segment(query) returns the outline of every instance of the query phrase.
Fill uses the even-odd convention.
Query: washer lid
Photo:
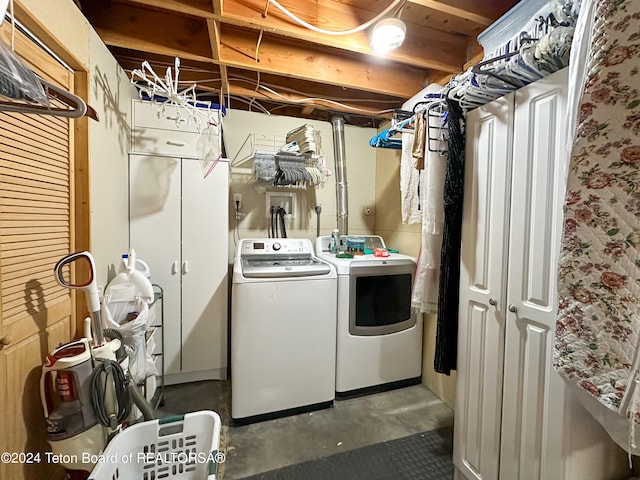
[[[249,278],[272,278],[295,277],[325,275],[330,273],[331,269],[330,265],[315,258],[283,258],[260,259],[242,258],[241,267],[243,276]]]

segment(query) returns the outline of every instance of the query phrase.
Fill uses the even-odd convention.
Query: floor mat
[[[248,477],[244,480],[324,480],[329,479],[342,480],[446,480],[453,479],[454,470],[451,459],[452,451],[452,427],[447,427],[361,448],[315,460],[292,465]]]

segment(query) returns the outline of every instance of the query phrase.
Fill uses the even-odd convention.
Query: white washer
[[[309,239],[267,238],[263,239],[244,239],[240,241],[234,264],[231,309],[231,377],[232,395],[231,416],[237,422],[246,423],[297,412],[331,406],[335,397],[336,319],[337,277],[335,269],[331,264],[320,260],[313,254],[313,245]]]
[[[422,358],[422,319],[420,315],[411,315],[411,293],[416,267],[415,258],[405,255],[390,252],[389,257],[376,257],[372,254],[356,255],[352,258],[337,258],[335,253],[329,253],[330,236],[316,238],[316,255],[335,266],[338,274],[336,379],[336,396],[351,396],[370,391],[394,388],[421,382]],[[365,246],[368,250],[385,246],[381,236],[364,236]],[[342,236],[340,241],[345,242],[347,237]]]

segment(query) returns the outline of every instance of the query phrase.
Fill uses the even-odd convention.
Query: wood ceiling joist
[[[480,26],[489,26],[493,21],[492,19],[483,15],[473,12],[474,5],[479,2],[467,2],[466,6],[462,8],[446,4],[442,2],[434,0],[408,0],[408,2],[442,12],[452,16],[468,20]]]
[[[248,2],[226,2],[224,14],[197,8],[182,8],[182,4],[168,0],[127,0],[132,4],[151,6],[169,11],[179,16],[188,14],[230,25],[265,31],[272,34],[319,44],[376,58],[376,54],[370,50],[368,30],[345,36],[325,35],[314,32],[303,27],[294,22],[276,8],[271,6],[267,18],[263,18],[262,14],[266,0],[252,0]],[[388,60],[427,69],[435,69],[445,72],[458,70],[465,59],[467,38],[420,25],[412,25],[409,19],[405,19],[412,34],[408,40],[402,48],[384,55]],[[294,11],[313,23],[330,30],[346,30],[373,17],[373,13],[361,10],[354,13],[353,9],[340,3],[332,2],[317,3],[305,0],[297,3]],[[311,17],[319,18],[315,21],[311,21]]]
[[[218,21],[210,19],[207,19],[207,24],[212,52],[213,60],[218,64],[221,80],[221,90],[223,94],[227,92],[229,83],[226,65],[222,64],[221,59],[220,34],[220,26]]]
[[[91,8],[84,12],[92,21],[96,30],[107,45],[116,45],[146,51],[155,52],[171,55],[178,53],[189,54],[188,58],[210,59],[212,55],[206,22],[200,18],[191,18],[172,15],[170,23],[164,13],[112,2],[90,2]]]
[[[395,65],[392,69],[386,62],[372,63],[365,66],[354,58],[333,56],[324,51],[300,44],[296,45],[265,36],[260,47],[262,62],[255,62],[256,39],[236,30],[224,33],[221,45],[221,61],[216,61],[209,57],[196,54],[187,49],[183,50],[178,47],[179,42],[167,32],[163,35],[165,46],[134,35],[128,28],[123,33],[116,30],[106,30],[101,27],[96,30],[107,45],[138,50],[151,53],[205,62],[220,63],[228,66],[282,75],[361,90],[408,98],[421,89],[425,79],[423,73],[417,69]],[[210,46],[208,36],[205,43]]]
[[[211,45],[213,58],[219,62],[221,59],[220,38],[220,22],[217,20],[207,19],[207,23]],[[219,63],[219,66],[221,78],[221,104],[224,104],[224,95],[228,90],[229,83],[228,78],[228,74],[226,65]],[[223,0],[212,0],[212,5],[214,14],[221,16],[223,15]]]
[[[387,61],[364,63],[354,57],[333,55],[315,46],[289,42],[265,35],[260,45],[259,63],[254,61],[256,40],[236,30],[223,33],[223,61],[226,65],[244,69],[282,75],[317,82],[405,98],[409,98],[422,88],[425,77],[423,72],[418,69],[394,64],[392,69]]]

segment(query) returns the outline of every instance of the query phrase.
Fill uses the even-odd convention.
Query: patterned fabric
[[[637,352],[640,325],[640,198],[640,1],[626,0],[596,0],[597,11],[588,61],[586,79],[578,106],[578,115],[568,172],[563,238],[558,274],[559,306],[554,357],[554,366],[566,380],[577,385],[611,410],[627,415],[625,391],[636,373]]]

